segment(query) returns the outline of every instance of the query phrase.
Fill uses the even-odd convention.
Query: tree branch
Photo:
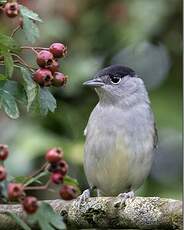
[[[104,228],[139,229],[182,229],[182,202],[177,200],[154,197],[141,197],[131,198],[127,199],[125,205],[122,207],[115,207],[114,203],[120,200],[116,197],[92,197],[94,198],[89,198],[87,202],[80,207],[80,209],[77,208],[77,201],[79,200],[67,201],[59,200],[47,201],[54,209],[59,214],[64,216],[64,220],[71,229],[82,228]],[[19,216],[25,219],[25,214],[24,214],[20,205],[0,205],[0,230],[17,230],[21,228],[16,225],[15,221],[9,216],[4,212],[9,211],[16,213]]]

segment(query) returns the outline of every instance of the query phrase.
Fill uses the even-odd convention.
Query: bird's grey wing
[[[153,133],[154,137],[153,136],[154,139],[154,149],[158,147],[158,132],[156,127],[156,123],[154,121],[154,135]]]

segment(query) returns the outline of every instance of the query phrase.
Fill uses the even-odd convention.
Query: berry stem
[[[27,49],[34,50],[36,53],[37,51],[36,50],[49,50],[49,48],[41,47],[36,47],[26,46],[22,46],[21,49]]]
[[[18,30],[22,28],[21,27],[19,24],[15,29],[14,28],[10,36],[11,37],[13,37]]]

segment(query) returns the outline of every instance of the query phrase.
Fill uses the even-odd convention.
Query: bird
[[[153,160],[154,150],[157,145],[158,139],[154,116],[147,91],[143,81],[131,68],[117,64],[106,67],[97,72],[93,79],[84,82],[83,85],[94,88],[98,96],[99,100],[97,104],[91,113],[86,127],[84,131],[85,138],[84,153],[84,170],[90,187],[84,191],[80,197],[80,204],[91,196],[93,190],[97,189],[97,196],[118,196],[125,200],[135,196],[135,192],[144,182],[150,171]]]

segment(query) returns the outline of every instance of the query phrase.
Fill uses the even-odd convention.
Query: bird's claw
[[[126,202],[127,199],[129,198],[133,198],[135,195],[133,191],[129,191],[131,192],[124,193],[120,193],[118,196],[119,200],[114,203],[114,207],[120,207],[120,208],[124,206]]]
[[[76,202],[77,202],[76,205],[79,210],[80,208],[86,201],[90,196],[90,189],[87,189],[83,191],[83,192],[79,197]]]

